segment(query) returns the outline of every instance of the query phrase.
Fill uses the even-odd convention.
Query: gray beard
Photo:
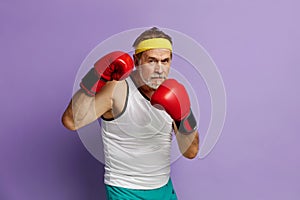
[[[156,90],[160,85],[167,77],[163,75],[156,74],[152,76],[148,79],[147,80],[145,79],[144,78],[141,70],[138,70],[139,74],[140,77],[144,84],[151,88],[152,89]],[[164,80],[159,84],[154,84],[152,81],[153,78],[161,78]]]
[[[151,77],[147,80],[145,80],[141,75],[141,78],[145,85],[146,85],[151,88],[156,90],[160,85],[162,82],[167,78],[164,76],[155,76]],[[161,81],[161,83],[157,84],[152,82],[152,79],[156,77],[157,79],[158,77],[163,79],[163,81]]]

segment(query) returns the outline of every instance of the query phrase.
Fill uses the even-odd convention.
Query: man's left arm
[[[174,79],[167,79],[161,84],[153,94],[150,101],[152,105],[160,109],[164,109],[171,117],[174,121],[173,126],[181,153],[187,158],[193,159],[197,155],[199,148],[199,135],[197,129],[197,123],[192,111],[190,102],[188,94],[184,86],[178,82]]]
[[[173,123],[174,133],[175,133],[179,149],[183,156],[187,158],[192,159],[196,157],[198,153],[199,149],[199,135],[197,130],[191,133],[187,134],[186,134],[179,132],[177,127],[175,123]]]

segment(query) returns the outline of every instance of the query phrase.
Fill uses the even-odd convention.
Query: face
[[[148,86],[153,89],[157,89],[160,84],[166,79],[168,75],[170,70],[171,60],[171,54],[170,50],[166,49],[152,49],[146,51],[142,53],[141,59],[137,59],[135,56],[136,62],[136,67],[139,73],[139,75],[143,82]]]

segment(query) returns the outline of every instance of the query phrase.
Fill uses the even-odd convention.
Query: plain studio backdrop
[[[2,0],[0,4],[0,52],[1,62],[0,81],[1,85],[0,156],[0,200],[96,200],[105,198],[103,179],[103,164],[93,157],[81,142],[77,132],[68,131],[60,124],[61,116],[72,95],[75,78],[80,65],[91,50],[100,43],[115,34],[135,28],[156,26],[175,30],[184,33],[203,46],[217,65],[224,82],[227,96],[227,107],[226,120],[220,139],[211,153],[203,159],[188,160],[182,157],[173,162],[171,177],[180,200],[218,200],[222,199],[243,200],[298,200],[300,196],[300,158],[299,134],[300,102],[299,86],[300,62],[298,54],[300,50],[299,2],[295,0],[256,0],[250,1],[242,0],[158,1],[137,1],[63,0],[44,1],[32,0],[24,1],[16,0],[12,1]],[[201,100],[200,134],[204,135],[209,122],[210,103],[208,98]],[[200,77],[198,81],[190,81],[194,88],[198,89],[199,94],[208,95]],[[185,74],[192,68],[186,68]],[[178,63],[185,63],[178,59]]]

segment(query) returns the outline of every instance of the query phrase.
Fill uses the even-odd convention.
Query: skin
[[[87,96],[81,88],[75,95],[74,95],[62,117],[62,122],[65,127],[71,130],[76,130],[91,123],[102,116],[109,119],[121,113],[125,105],[127,92],[127,86],[125,80],[121,81],[110,81],[93,97]],[[170,70],[171,62],[172,58],[170,50],[166,49],[152,49],[143,52],[139,60],[135,54],[134,57],[134,62],[137,69],[131,73],[131,77],[139,89],[139,91],[150,99],[152,95],[160,84],[167,78]],[[190,159],[196,157],[199,149],[199,135],[197,130],[189,135],[186,135],[179,132],[174,122],[173,125],[180,151],[183,156]]]
[[[171,60],[171,54],[169,50],[165,49],[153,49],[147,51],[143,53],[140,59],[138,59],[135,55],[134,58],[136,68],[139,73],[138,74],[134,74],[134,79],[137,80],[142,91],[148,95],[151,96],[152,94],[162,82],[166,79],[168,75],[170,70]]]

